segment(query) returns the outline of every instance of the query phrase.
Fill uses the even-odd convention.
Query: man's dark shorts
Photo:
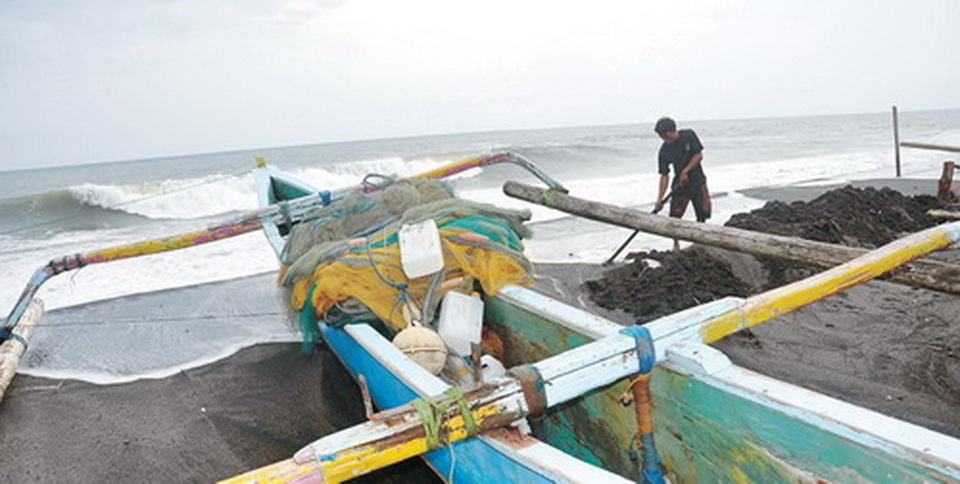
[[[712,209],[711,198],[706,183],[702,183],[699,187],[692,187],[688,189],[675,190],[671,200],[670,211],[670,216],[676,218],[682,218],[686,210],[688,203],[692,202],[695,210],[697,221],[703,222],[710,218],[712,213]]]

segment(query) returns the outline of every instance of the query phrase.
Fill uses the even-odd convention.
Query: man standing
[[[665,116],[656,122],[655,130],[663,141],[659,153],[659,189],[656,206],[658,212],[663,206],[669,177],[669,166],[673,166],[674,177],[672,185],[672,198],[670,206],[670,217],[682,218],[686,210],[688,203],[692,202],[698,222],[705,222],[711,215],[711,200],[702,166],[703,157],[702,152],[703,147],[695,132],[689,129],[677,130],[675,121]],[[679,251],[679,242],[674,239],[674,250]]]

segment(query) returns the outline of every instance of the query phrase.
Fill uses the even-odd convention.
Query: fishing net
[[[530,213],[454,198],[446,185],[436,181],[402,180],[377,193],[350,195],[322,209],[307,222],[293,228],[281,258],[284,265],[280,277],[280,284],[288,289],[291,307],[298,312],[307,308],[316,317],[334,323],[374,316],[395,330],[404,329],[413,318],[429,324],[444,293],[453,288],[469,291],[476,280],[486,294],[496,294],[505,284],[529,285],[532,281],[532,266],[524,255],[521,239],[530,235],[523,223],[530,218]],[[402,269],[397,231],[405,224],[417,223],[433,219],[439,228],[444,267],[439,273],[408,280]]]

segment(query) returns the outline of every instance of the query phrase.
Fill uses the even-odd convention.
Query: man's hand
[[[662,199],[661,199],[656,202],[652,213],[655,214],[659,213],[663,208],[666,201]]]
[[[685,171],[681,171],[678,181],[678,185],[681,186],[686,184],[688,180],[689,176],[687,172]]]

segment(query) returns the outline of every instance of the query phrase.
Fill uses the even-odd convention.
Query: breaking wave
[[[136,184],[107,184],[87,183],[30,196],[0,200],[0,233],[14,233],[27,230],[55,231],[78,230],[94,230],[127,226],[154,220],[177,220],[198,219],[256,209],[257,197],[252,175],[236,176],[214,174],[197,178],[155,181]],[[407,176],[427,171],[447,164],[450,160],[387,158],[316,167],[292,169],[291,173],[323,189],[336,189],[356,185],[369,173],[402,176]]]

